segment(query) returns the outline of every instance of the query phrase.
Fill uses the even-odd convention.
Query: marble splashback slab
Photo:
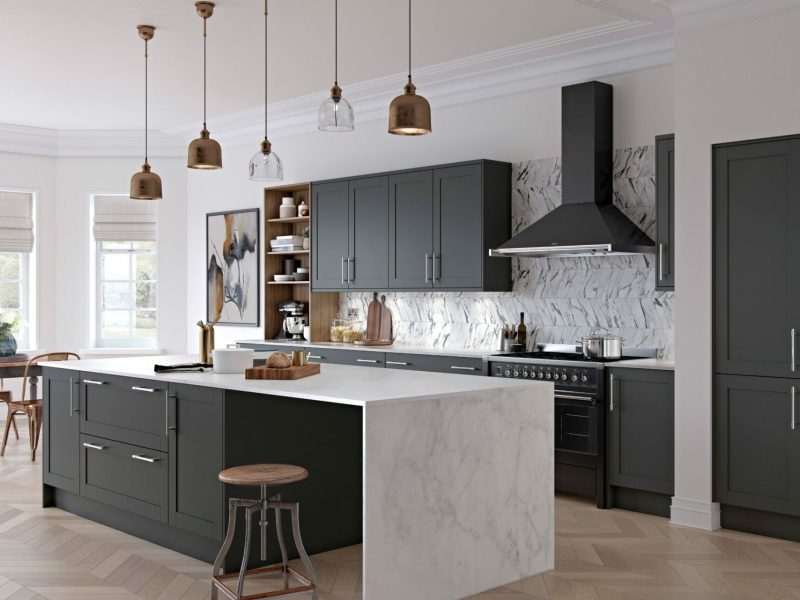
[[[499,344],[501,323],[518,323],[520,312],[524,312],[529,329],[537,328],[537,342],[572,343],[598,326],[622,336],[628,346],[658,348],[661,357],[670,358],[674,356],[674,293],[655,291],[655,257],[651,255],[560,258],[512,258],[513,291],[508,293],[444,292],[392,292],[387,295],[387,305],[393,313],[396,342],[408,345],[495,350]],[[655,146],[618,149],[614,156],[614,204],[651,237],[655,238]],[[561,204],[561,158],[547,158],[514,164],[512,170],[512,232],[516,234]],[[371,297],[370,293],[347,293],[341,295],[341,309],[356,308],[364,315]]]

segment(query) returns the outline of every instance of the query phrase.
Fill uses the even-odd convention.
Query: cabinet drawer
[[[88,435],[80,435],[80,492],[82,496],[161,522],[167,523],[168,495],[168,454],[149,449]]]
[[[389,368],[471,375],[484,375],[484,362],[482,358],[438,356],[396,353],[386,353],[386,367]]]
[[[385,367],[385,354],[381,352],[349,350],[343,349],[315,348],[306,348],[310,354],[309,358],[309,362],[351,365],[373,367]]]
[[[80,430],[82,434],[94,435],[152,449],[167,451],[166,419],[167,405],[167,385],[158,381],[84,373],[81,382]]]

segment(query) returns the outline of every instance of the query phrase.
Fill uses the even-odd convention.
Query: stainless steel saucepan
[[[622,356],[622,346],[623,340],[620,336],[596,330],[589,335],[583,336],[579,342],[583,355],[588,359],[617,360]]]

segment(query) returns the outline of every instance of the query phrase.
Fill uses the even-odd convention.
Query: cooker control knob
[[[588,376],[585,374],[584,373],[581,377],[581,382],[586,383],[588,382]]]
[[[545,378],[549,380],[550,378],[551,380],[551,376],[552,376],[550,372],[548,371],[545,376]]]
[[[506,368],[504,372],[504,376],[506,377],[510,377],[511,375],[511,370],[508,368]]]
[[[503,372],[503,370],[502,366],[498,365],[495,370],[497,376],[501,376]]]
[[[566,373],[562,373],[561,375],[561,379],[564,381],[566,381],[568,379],[568,375]]]
[[[527,369],[524,369],[522,372],[522,374],[523,378],[527,378],[529,377],[529,373]]]
[[[520,371],[517,369],[515,369],[513,373],[514,378],[515,377],[519,377],[520,375]]]
[[[539,379],[543,379],[544,375],[542,371],[539,371],[537,376],[538,376]]]
[[[574,373],[571,376],[571,381],[573,382],[577,382],[578,380],[578,375]]]

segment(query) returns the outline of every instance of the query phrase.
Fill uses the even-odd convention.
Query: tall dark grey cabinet
[[[796,338],[800,330],[800,208],[800,136],[719,145],[714,148],[714,209],[715,213],[714,258],[715,313],[714,324],[716,498],[722,505],[722,526],[800,539],[800,424],[797,393],[800,385]]]
[[[675,134],[661,135],[656,138],[656,251],[656,289],[660,291],[673,291],[675,286],[674,253],[674,203],[675,181]]]

